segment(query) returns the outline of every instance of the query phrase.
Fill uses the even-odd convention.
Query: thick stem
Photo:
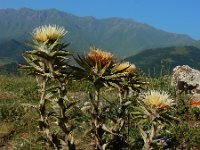
[[[46,101],[45,97],[46,93],[46,81],[44,80],[41,85],[42,89],[41,90],[41,95],[39,105],[39,110],[40,116],[42,121],[45,121],[45,117],[46,119],[45,114],[45,105]]]
[[[96,87],[95,90],[93,109],[92,115],[93,117],[93,127],[95,139],[94,148],[94,150],[102,150],[102,144],[103,146],[102,139],[103,133],[101,121],[100,106],[100,104],[101,106],[99,97],[100,95],[100,88]]]
[[[68,116],[66,116],[66,113],[67,109],[64,102],[66,94],[67,94],[67,90],[66,85],[67,84],[63,83],[65,81],[59,80],[59,83],[60,87],[58,93],[59,91],[59,95],[58,102],[57,102],[60,108],[60,119],[59,124],[58,124],[61,130],[65,133],[67,137],[67,141],[68,149],[71,150],[75,150],[75,146],[73,137],[71,133],[72,132],[70,128],[66,126],[66,121],[68,120]]]
[[[46,92],[46,88],[48,80],[47,78],[43,78],[45,79],[41,80],[41,94],[40,99],[39,106],[38,110],[39,108],[40,120],[40,125],[39,123],[40,132],[42,132],[45,137],[48,141],[46,144],[48,145],[48,142],[52,145],[55,145],[52,142],[52,138],[49,132],[49,124],[47,118],[48,120],[46,112],[46,98],[45,100]]]
[[[146,141],[146,142],[143,147],[142,150],[151,150],[151,144],[150,146],[151,142],[150,141]]]
[[[159,132],[163,127],[163,125],[157,125],[159,126],[153,125],[152,126],[152,127],[148,136],[147,135],[147,139],[143,141],[147,141],[144,143],[144,145],[142,149],[143,150],[151,150],[151,143],[152,143],[154,138]]]

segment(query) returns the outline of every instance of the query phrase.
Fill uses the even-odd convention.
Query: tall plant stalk
[[[94,147],[95,150],[102,150],[102,137],[103,133],[101,120],[102,120],[100,112],[100,88],[96,87],[95,86],[94,97],[94,101],[92,106],[93,106],[92,116],[92,120],[93,128],[92,130],[94,130],[94,136],[95,140]]]
[[[72,132],[75,126],[71,124],[71,119],[74,119],[70,115],[70,108],[76,104],[76,102],[70,102],[67,97],[67,87],[66,83],[69,71],[68,70],[68,57],[70,54],[69,52],[64,50],[68,45],[60,42],[61,38],[67,33],[64,28],[53,25],[43,26],[36,28],[33,32],[33,44],[31,45],[35,50],[25,52],[23,55],[28,64],[29,65],[22,65],[21,68],[24,69],[29,70],[29,73],[35,76],[37,80],[38,84],[40,88],[40,100],[39,104],[38,109],[40,115],[39,126],[40,132],[42,136],[41,138],[48,146],[58,150],[68,147],[69,150],[75,150],[75,146],[73,137]]]
[[[176,118],[170,114],[170,111],[173,111],[174,100],[170,99],[168,94],[166,92],[162,91],[149,91],[145,93],[144,93],[142,101],[139,101],[140,106],[138,107],[134,107],[135,111],[133,112],[132,113],[138,124],[140,131],[140,133],[144,142],[144,144],[142,150],[151,150],[154,139],[159,133],[161,129],[162,129],[168,125],[173,125],[173,122],[178,120]]]
[[[42,78],[40,83],[37,84],[41,84],[41,93],[40,100],[38,108],[40,116],[39,125],[39,130],[40,130],[39,132],[43,134],[43,138],[44,136],[47,140],[48,141],[46,146],[49,147],[50,145],[52,146],[54,145],[52,141],[52,138],[49,131],[50,129],[49,130],[49,125],[47,116],[46,107],[46,94],[47,86],[48,78],[44,78],[46,77]]]
[[[92,128],[90,132],[93,138],[93,149],[96,150],[106,150],[104,149],[116,150],[116,149],[120,150],[129,146],[126,134],[127,134],[126,126],[127,120],[127,109],[132,102],[127,102],[126,96],[126,90],[121,87],[129,88],[130,85],[124,80],[128,75],[132,74],[132,80],[131,85],[133,89],[135,85],[140,84],[134,77],[134,73],[136,68],[134,64],[124,63],[120,62],[119,64],[115,62],[114,56],[110,53],[92,47],[89,53],[82,57],[78,55],[78,58],[75,58],[76,62],[78,63],[80,67],[74,67],[75,71],[73,75],[79,79],[84,79],[88,80],[93,84],[94,90],[92,90],[92,94],[90,91],[90,105],[92,108],[89,112],[91,116],[91,121]],[[119,101],[111,100],[113,99],[108,100],[104,99],[100,92],[102,88],[112,88],[117,88],[125,92],[123,93],[119,92]]]

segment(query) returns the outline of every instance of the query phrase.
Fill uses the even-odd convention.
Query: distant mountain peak
[[[156,28],[144,23],[137,22],[132,19],[127,19],[115,17],[103,19],[97,19],[91,16],[79,17],[75,15],[54,9],[35,10],[28,8],[23,8],[19,9],[0,9],[0,28],[1,30],[0,39],[17,39],[21,38],[26,39],[30,39],[30,34],[34,28],[46,24],[56,24],[64,27],[70,32],[66,36],[66,40],[72,42],[71,47],[69,48],[82,51],[87,51],[91,44],[103,49],[110,51],[114,53],[118,56],[129,56],[137,53],[145,49],[149,48],[153,48],[171,46],[179,46],[190,45],[196,41],[187,35],[178,34],[166,32],[162,30]]]

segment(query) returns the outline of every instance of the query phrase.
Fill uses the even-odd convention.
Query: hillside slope
[[[197,48],[192,46],[187,46],[183,47],[172,47],[162,48],[152,49],[146,50],[136,55],[126,58],[126,60],[132,63],[136,64],[136,66],[148,74],[153,75],[158,75],[160,72],[162,67],[163,69],[163,73],[170,73],[175,66],[180,65],[188,65],[192,67],[200,70],[200,49]]]

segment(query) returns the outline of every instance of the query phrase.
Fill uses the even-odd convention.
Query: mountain
[[[154,48],[170,46],[182,46],[189,45],[196,41],[190,37],[186,35],[166,32],[155,28],[146,24],[137,22],[130,19],[115,18],[101,19],[97,19],[93,17],[80,17],[64,12],[59,11],[55,9],[41,10],[34,10],[26,8],[23,8],[18,10],[12,9],[0,9],[0,28],[1,32],[0,37],[0,41],[4,41],[12,39],[23,40],[31,39],[31,33],[33,29],[39,26],[47,24],[56,24],[65,27],[69,32],[68,36],[64,40],[72,43],[70,47],[72,50],[87,51],[89,47],[94,45],[105,50],[110,51],[117,55],[121,57],[130,56],[148,48]]]
[[[16,39],[13,39],[9,40],[1,41],[0,46],[0,74],[6,74],[8,73],[17,74],[17,66],[18,62],[23,63],[24,61],[24,60],[21,55],[22,53],[23,52],[29,48],[23,44],[23,42],[15,40]]]
[[[69,13],[59,11],[55,9],[41,10],[34,10],[26,8],[15,10],[17,9],[0,9],[0,70],[10,70],[8,69],[11,65],[16,66],[16,62],[22,62],[23,60],[21,53],[26,50],[30,50],[24,45],[25,41],[31,41],[31,33],[33,30],[35,28],[42,25],[55,24],[63,27],[70,32],[67,35],[63,40],[67,42],[71,42],[71,46],[67,48],[70,50],[74,50],[80,52],[88,51],[90,46],[95,46],[104,50],[112,52],[118,57],[123,58],[136,54],[146,49],[171,46],[178,46],[193,45],[200,46],[200,42],[193,39],[187,35],[166,32],[155,28],[147,24],[137,22],[131,19],[113,18],[101,19],[97,19],[91,16],[85,17],[79,17]]]
[[[145,50],[140,53],[133,56],[131,56],[125,59],[126,60],[132,63],[137,64],[135,65],[146,73],[154,76],[155,75],[159,75],[161,72],[161,70],[163,71],[162,73],[167,74],[171,73],[172,70],[175,66],[180,65],[189,65],[189,66],[200,70],[200,49],[197,48],[192,46],[186,46],[182,47],[171,47],[161,48],[151,49]]]
[[[10,59],[17,61],[21,61],[20,62],[22,61],[21,57],[21,53],[28,49],[28,47],[24,45],[26,44],[22,42],[24,41],[18,41],[14,39],[10,39],[12,40],[7,40],[3,42],[0,43],[0,58],[5,58]],[[1,59],[0,60],[1,62]]]

